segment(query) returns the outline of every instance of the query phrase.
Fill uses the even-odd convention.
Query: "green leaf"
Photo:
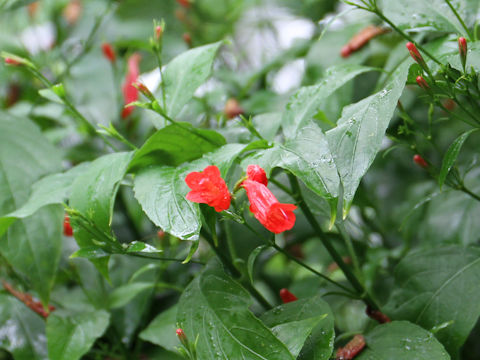
[[[183,293],[178,304],[177,320],[189,339],[195,341],[198,335],[197,352],[199,359],[230,359],[239,358],[243,359],[282,360],[294,359],[284,344],[247,309],[253,303],[248,293],[237,283],[225,274],[218,262],[215,260],[208,264],[204,271],[196,277]]]
[[[48,317],[46,329],[48,346],[49,360],[75,360],[80,358],[89,351],[96,339],[102,336],[109,324],[110,314],[104,310],[100,310],[75,314],[70,314],[60,310],[57,310]]]
[[[155,286],[155,283],[149,282],[134,282],[132,283],[128,283],[117,288],[109,294],[109,306],[111,309],[123,307],[127,304],[143,291],[150,289]]]
[[[176,351],[176,349],[179,345],[179,341],[176,335],[175,331],[177,328],[176,324],[177,308],[176,304],[167,310],[159,314],[139,335],[140,338],[144,340],[163,347],[168,350],[172,351]]]
[[[453,246],[415,252],[406,256],[397,266],[395,270],[395,288],[385,310],[392,318],[408,320],[428,329],[438,326],[449,321],[453,321],[452,325],[438,332],[436,336],[449,352],[453,356],[464,342],[475,324],[480,314],[477,300],[480,296],[480,290],[477,285],[480,277],[480,249],[472,247],[466,248]]]
[[[163,72],[163,80],[165,89],[166,105],[166,112],[170,117],[175,118],[179,113],[187,102],[193,97],[195,90],[207,80],[211,73],[213,63],[219,48],[224,42],[218,42],[198,47],[182,53],[171,61]]]
[[[0,218],[0,236],[7,230],[8,226],[18,218],[24,218],[30,216],[44,206],[52,204],[62,204],[69,196],[72,184],[76,178],[80,174],[88,167],[88,163],[83,163],[63,173],[54,174],[45,177],[33,184],[30,196],[26,203],[21,207],[15,211],[8,214]]]
[[[59,171],[61,163],[59,153],[45,138],[36,126],[28,120],[13,117],[0,112],[0,217],[21,207],[28,200],[31,185],[41,177],[49,173]],[[52,205],[27,218],[21,220],[10,226],[5,234],[6,227],[13,221],[3,219],[1,226],[4,234],[0,242],[0,252],[16,270],[29,278],[33,287],[38,293],[43,303],[47,303],[56,272],[60,257],[61,249],[63,211],[60,206]]]
[[[442,165],[438,178],[438,182],[441,189],[449,172],[455,163],[457,159],[461,149],[464,143],[467,140],[468,136],[479,129],[472,129],[466,132],[465,132],[455,139],[453,143],[451,144],[443,158]]]
[[[338,194],[340,182],[334,160],[329,148],[326,137],[318,126],[313,123],[311,123],[300,129],[296,137],[289,140],[283,145],[277,145],[272,148],[257,153],[252,157],[246,159],[244,165],[255,163],[262,166],[269,174],[274,167],[279,167],[290,171],[304,182],[306,186],[316,193],[328,199],[334,199],[338,197]]]
[[[257,247],[250,253],[250,254],[248,258],[247,265],[247,271],[250,281],[253,285],[254,280],[253,278],[255,262],[257,258],[263,250],[267,249],[270,246],[265,245],[261,245]]]
[[[212,164],[218,166],[223,176],[225,176],[232,163],[245,147],[245,145],[237,144],[228,144],[209,154],[189,164],[177,167],[159,166],[147,168],[141,171],[136,175],[134,185],[135,196],[141,205],[143,210],[154,223],[165,231],[184,240],[197,240],[200,232],[201,224],[201,218],[198,204],[186,200],[185,196],[190,190],[184,180],[187,174],[192,171],[201,171],[207,166]]]
[[[154,133],[136,153],[131,164],[131,168],[143,168],[150,165],[161,165],[176,166],[188,161],[199,158],[204,154],[212,151],[225,144],[225,140],[223,136],[214,131],[210,130],[195,129],[191,124],[185,123],[176,123],[161,129]]]
[[[70,199],[69,206],[83,214],[97,226],[103,232],[110,233],[110,227],[112,219],[114,201],[120,182],[124,177],[132,157],[133,153],[128,152],[109,154],[101,157],[92,162],[86,171],[84,171],[76,179],[72,186],[72,193]],[[74,227],[74,231],[75,238],[79,246],[83,247],[95,245],[91,234],[81,227],[77,227],[72,223]]]
[[[326,72],[325,76],[320,83],[315,85],[301,88],[290,98],[282,118],[283,133],[287,139],[296,137],[298,131],[319,112],[325,103],[325,99],[350,80],[362,73],[373,70],[371,68],[358,65],[346,64],[330,67]]]
[[[418,1],[414,0],[404,0],[392,1],[384,0],[381,7],[386,17],[402,29],[428,30],[460,34],[467,36],[463,27],[447,4],[445,0]],[[454,7],[463,19],[470,19],[466,21],[472,25],[478,10],[478,2],[475,0],[450,0]]]
[[[402,93],[411,61],[402,64],[395,72],[390,81],[383,90],[343,109],[342,116],[337,123],[337,127],[327,131],[326,136],[336,164],[344,190],[344,216],[346,216],[360,181],[367,171],[379,150],[386,130],[396,108],[398,99]]]
[[[376,360],[381,359],[410,360],[414,359],[429,360],[449,360],[450,358],[444,348],[435,338],[433,334],[418,326],[406,321],[395,321],[393,322],[384,324],[376,327],[365,336],[367,347],[356,359],[361,360]]]
[[[11,353],[16,360],[48,360],[45,334],[45,323],[43,319],[25,306],[23,303],[11,296],[4,294],[0,294],[0,347]]]
[[[291,353],[296,357],[300,354],[299,359],[328,360],[333,352],[334,326],[334,321],[333,314],[328,304],[318,296],[307,298],[281,305],[263,314],[261,319],[277,336],[281,340],[287,345]]]
[[[144,242],[140,241],[134,241],[130,243],[129,243],[125,250],[128,252],[151,253],[159,253],[163,252],[163,250],[155,248],[155,247]]]

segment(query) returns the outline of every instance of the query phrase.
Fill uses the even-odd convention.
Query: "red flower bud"
[[[467,54],[467,42],[465,38],[464,37],[460,37],[458,40],[459,51],[463,68],[465,70]]]
[[[104,57],[112,63],[114,63],[116,59],[116,55],[114,50],[110,43],[103,43],[102,46],[102,50]]]
[[[176,330],[176,334],[178,338],[182,344],[183,345],[187,348],[188,348],[188,339],[185,334],[183,330],[184,329],[179,328]]]
[[[227,100],[227,101],[224,108],[224,112],[226,116],[228,119],[232,119],[244,113],[244,111],[240,106],[239,102],[235,99],[231,98]]]
[[[366,314],[371,318],[378,321],[381,324],[391,322],[391,319],[386,315],[380,311],[378,310],[374,310],[369,306],[367,306],[366,310]]]
[[[346,58],[350,56],[352,52],[352,51],[349,45],[348,44],[344,46],[343,46],[341,50],[341,56],[344,58]]]
[[[284,304],[298,300],[298,298],[287,289],[286,288],[282,288],[279,293],[281,299]]]
[[[423,67],[424,67],[425,63],[423,58],[421,54],[419,52],[416,46],[412,42],[408,42],[406,45],[407,48],[412,58]]]
[[[133,85],[138,79],[140,72],[139,65],[141,58],[140,54],[134,53],[128,60],[128,69],[124,83],[122,89],[124,100],[124,104],[127,105],[138,100],[138,90]],[[122,112],[122,118],[127,118],[133,111],[135,107],[125,107]]]
[[[428,164],[419,154],[415,154],[413,158],[413,161],[418,165],[423,168],[428,168],[429,165]]]
[[[429,90],[430,88],[428,84],[425,80],[420,74],[416,79],[417,84],[423,89],[425,90]]]
[[[6,64],[14,66],[18,66],[22,65],[22,63],[15,59],[7,57],[7,58],[4,59],[5,63]]]
[[[292,204],[284,204],[279,202],[266,186],[261,183],[247,179],[242,184],[246,191],[250,204],[250,210],[258,221],[268,230],[277,234],[290,229],[294,226],[296,218],[293,212],[297,207]]]
[[[249,165],[247,168],[247,178],[250,180],[258,182],[266,186],[268,185],[268,181],[267,176],[265,170],[258,165]]]
[[[134,82],[132,85],[146,97],[150,100],[152,101],[156,99],[155,98],[154,96],[148,88],[142,83],[137,81],[138,82]]]
[[[189,34],[188,32],[183,34],[183,39],[186,44],[190,47],[192,46],[192,39],[190,33]]]
[[[163,33],[163,27],[159,25],[155,27],[155,35],[157,40],[158,40],[162,37]]]
[[[177,0],[177,3],[183,7],[185,8],[189,8],[191,5],[191,1],[189,0]]]
[[[389,29],[378,27],[373,25],[369,25],[364,28],[352,37],[349,41],[341,50],[341,56],[345,58],[350,56],[353,53],[359,50],[365,46],[370,40],[377,36],[385,33],[389,31]]]
[[[336,356],[336,360],[351,360],[355,358],[364,348],[366,344],[365,342],[365,338],[361,335],[355,335],[353,339],[349,342],[342,348],[338,348]]]
[[[65,215],[64,219],[63,228],[63,232],[65,236],[72,236],[73,234],[73,230],[70,223],[70,219],[68,215]]]
[[[158,232],[157,230],[157,235],[160,240],[163,240],[165,236],[165,232],[163,230],[159,230]]]
[[[227,186],[217,166],[212,165],[207,167],[201,172],[192,172],[187,175],[185,179],[186,184],[192,189],[186,196],[187,200],[198,203],[204,203],[210,206],[214,207],[215,211],[219,212],[226,210],[230,207],[231,197]]]

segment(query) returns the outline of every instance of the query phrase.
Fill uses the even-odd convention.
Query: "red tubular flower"
[[[406,46],[412,58],[420,65],[424,68],[426,67],[426,64],[422,56],[415,45],[411,42],[407,42]]]
[[[379,35],[384,34],[390,30],[372,25],[368,25],[368,26],[364,28],[359,32],[352,37],[346,45],[342,47],[341,52],[341,57],[345,58],[349,57],[352,53],[356,52],[362,48],[371,40],[375,37]]]
[[[417,83],[422,89],[427,90],[430,88],[428,84],[424,78],[420,75],[416,77],[416,81]]]
[[[63,228],[63,232],[65,236],[73,236],[73,230],[70,223],[70,219],[68,215],[65,215],[64,219]]]
[[[250,180],[258,182],[266,186],[268,185],[268,181],[267,176],[265,170],[258,165],[249,165],[247,168],[247,178]]]
[[[224,180],[221,176],[220,171],[217,166],[212,165],[207,167],[201,172],[192,172],[187,175],[185,179],[186,184],[193,190],[186,195],[186,199],[198,203],[204,203],[210,206],[214,207],[215,211],[220,212],[229,208],[231,200],[231,196]]]
[[[336,360],[352,360],[364,349],[366,345],[365,338],[361,335],[355,335],[353,339],[349,342],[343,348],[339,348],[336,355]]]
[[[116,59],[116,55],[114,50],[110,43],[103,43],[102,46],[102,50],[104,57],[112,63],[114,63]]]
[[[428,164],[419,154],[415,154],[413,158],[413,161],[418,165],[423,168],[428,168]]]
[[[261,183],[247,179],[242,184],[246,191],[250,204],[250,210],[258,221],[268,230],[277,234],[287,230],[290,230],[294,225],[296,217],[293,212],[296,208],[296,206],[292,204],[283,204],[279,202],[266,186]]]
[[[284,304],[298,300],[298,298],[287,289],[286,288],[282,288],[279,293],[281,299]]]
[[[190,0],[177,0],[177,3],[180,5],[185,8],[189,8],[191,4]]]
[[[122,88],[124,99],[125,105],[138,100],[138,91],[133,85],[138,79],[140,72],[139,67],[139,63],[142,57],[138,54],[133,54],[128,60],[128,70],[123,87]],[[127,118],[131,114],[135,107],[125,107],[122,112],[122,118]]]

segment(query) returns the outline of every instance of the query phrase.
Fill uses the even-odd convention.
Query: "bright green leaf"
[[[127,304],[134,298],[142,292],[156,286],[155,283],[149,282],[131,282],[133,283],[128,283],[117,288],[109,294],[109,306],[111,309],[123,307]]]
[[[161,313],[149,324],[147,328],[138,335],[142,339],[163,347],[168,350],[172,351],[176,351],[176,349],[180,344],[175,332],[177,328],[176,324],[177,308],[177,304],[167,310]]]
[[[293,360],[294,358],[283,343],[247,309],[252,303],[250,296],[241,286],[228,276],[217,261],[212,261],[192,282],[185,290],[180,299],[178,306],[177,318],[179,325],[185,332],[188,338],[194,340],[198,335],[197,351],[199,359],[209,359],[214,358],[228,360],[236,358],[244,359],[281,360]]]

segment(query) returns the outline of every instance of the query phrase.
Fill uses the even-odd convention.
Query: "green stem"
[[[289,173],[288,175],[292,189],[299,206],[310,224],[326,249],[342,271],[347,279],[360,296],[364,302],[374,310],[379,310],[378,306],[368,293],[364,287],[360,282],[355,275],[345,263],[340,255],[327,238],[314,216],[305,202],[303,198],[297,178],[293,174]]]
[[[450,0],[445,0],[445,1],[448,5],[456,17],[459,21],[466,32],[466,33],[469,38],[469,40],[472,40],[473,38],[468,28],[465,23],[456,10],[451,3]]]
[[[134,257],[144,258],[153,260],[164,261],[176,262],[183,263],[185,259],[171,258],[156,257],[138,253],[123,253],[126,255]],[[201,265],[205,265],[205,263],[201,261],[195,260],[191,260],[188,262],[193,263],[199,264]]]
[[[346,245],[348,253],[352,260],[353,265],[356,273],[357,273],[357,277],[361,275],[361,272],[359,263],[358,258],[355,252],[352,241],[348,233],[347,232],[343,223],[337,223],[336,226],[338,230]]]
[[[473,198],[474,199],[478,201],[480,201],[480,196],[474,193],[463,185],[462,185],[457,189],[467,194]]]

